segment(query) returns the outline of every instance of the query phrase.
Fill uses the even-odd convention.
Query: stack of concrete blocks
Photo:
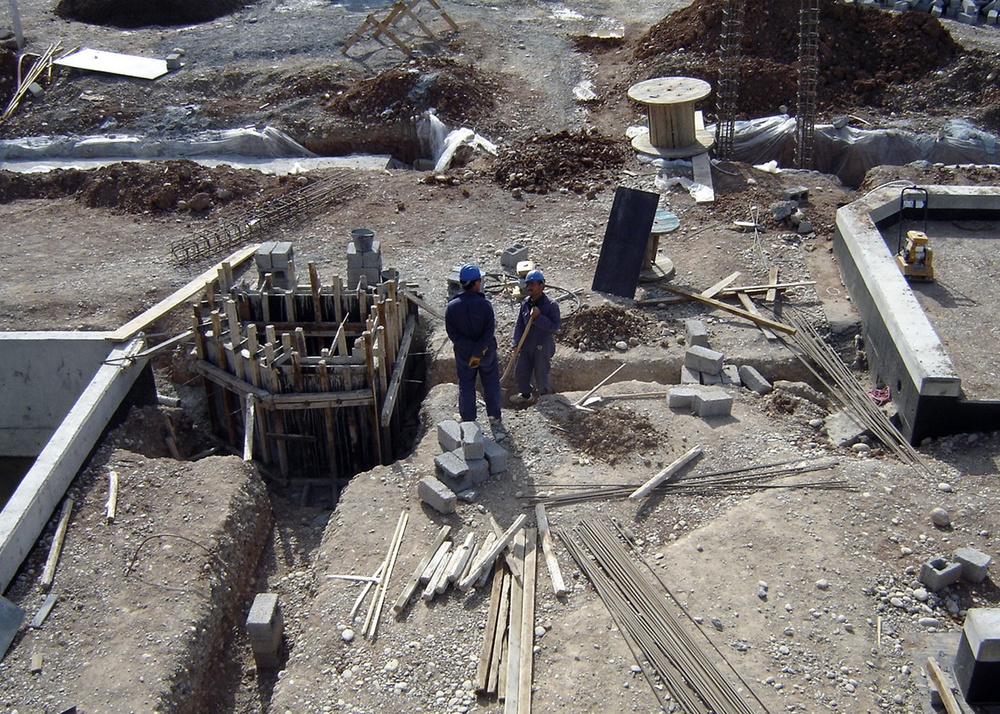
[[[919,579],[929,589],[936,592],[954,583],[963,578],[973,583],[981,583],[987,576],[991,560],[990,556],[973,548],[963,547],[955,550],[951,560],[943,556],[938,556],[924,563],[921,567]]]
[[[967,704],[994,704],[1000,701],[1000,609],[992,608],[976,608],[968,610],[954,663],[955,678]]]
[[[281,647],[284,623],[277,594],[269,593],[256,594],[246,621],[247,630],[256,664],[259,669],[278,669],[281,665]]]
[[[701,386],[673,387],[668,392],[668,407],[672,409],[688,409],[701,418],[709,418],[729,416],[731,412],[733,397],[725,391],[718,389],[705,388]]]
[[[708,334],[704,321],[691,319],[685,321],[685,338],[687,346],[684,363],[681,368],[680,383],[684,385],[703,385],[744,386],[760,394],[768,394],[773,387],[754,367],[747,365],[738,366],[724,363],[724,354],[711,349],[709,345]]]
[[[266,276],[270,274],[272,285],[279,288],[290,289],[295,287],[296,283],[294,268],[294,260],[292,244],[288,242],[278,242],[271,241],[261,243],[255,254],[255,260],[261,284]]]
[[[425,477],[418,485],[418,497],[440,513],[450,513],[455,511],[459,494],[464,499],[474,497],[470,490],[484,482],[491,476],[507,471],[508,452],[493,440],[484,436],[482,428],[478,422],[458,422],[454,420],[444,420],[437,425],[439,444],[444,452],[435,457],[435,476]]]
[[[380,241],[374,239],[374,232],[368,229],[354,229],[351,233],[352,240],[347,247],[347,269],[348,288],[355,289],[363,277],[367,285],[376,285],[380,283],[382,275],[382,259]]]

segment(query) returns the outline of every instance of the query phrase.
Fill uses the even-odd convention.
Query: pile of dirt
[[[581,350],[590,351],[613,350],[620,341],[629,344],[655,344],[663,334],[660,324],[650,315],[642,311],[624,308],[610,303],[593,307],[584,307],[563,320],[557,338],[559,342]]]
[[[245,169],[237,169],[224,165],[209,168],[187,160],[175,160],[159,163],[123,162],[88,171],[70,169],[39,173],[0,172],[0,204],[24,198],[56,198],[71,196],[87,207],[111,209],[116,212],[134,214],[185,211],[202,216],[213,207],[248,200],[255,202],[287,192],[296,185],[288,176],[279,177]]]
[[[382,123],[403,120],[408,121],[429,109],[435,109],[438,116],[445,122],[451,124],[470,124],[492,112],[500,89],[500,83],[472,65],[441,57],[414,59],[405,64],[391,68],[346,87],[327,103],[326,109],[334,114],[355,119]]]
[[[55,9],[56,14],[65,19],[116,27],[141,27],[149,25],[174,26],[205,22],[230,13],[250,3],[243,0],[60,0]]]
[[[911,85],[925,78],[942,91],[949,85],[934,73],[954,63],[964,52],[936,17],[922,12],[890,13],[874,8],[824,0],[820,3],[819,26],[817,110],[841,112],[852,107],[900,108],[890,87]],[[742,63],[737,111],[739,118],[758,116],[785,104],[794,108],[797,94],[800,24],[798,4],[767,0],[746,13],[741,41]],[[638,40],[634,53],[649,77],[679,74],[701,78],[715,85],[720,68],[719,54],[723,27],[723,0],[699,0],[688,7],[666,16]],[[716,111],[714,92],[704,105],[706,110]],[[977,98],[974,103],[984,107],[993,102]],[[951,103],[936,108],[950,112]]]
[[[543,194],[563,188],[592,197],[602,184],[607,184],[618,175],[631,153],[620,140],[608,138],[593,130],[572,132],[565,130],[554,135],[535,136],[501,152],[495,163],[494,177],[502,187]]]
[[[570,427],[567,431],[567,437],[576,449],[594,458],[613,464],[622,456],[655,452],[666,436],[653,425],[649,418],[628,408],[615,406],[610,406],[591,413],[570,409],[569,416]]]

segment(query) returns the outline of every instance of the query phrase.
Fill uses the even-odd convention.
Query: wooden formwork
[[[243,452],[245,461],[256,458],[266,464],[276,464],[282,478],[330,479],[345,478],[392,459],[392,448],[403,422],[397,405],[407,386],[408,359],[417,326],[416,305],[391,281],[368,288],[363,282],[349,290],[338,276],[327,286],[321,284],[314,264],[308,264],[309,284],[286,289],[274,287],[267,277],[257,289],[235,283],[226,265],[193,313],[194,368],[204,379],[212,428]]]

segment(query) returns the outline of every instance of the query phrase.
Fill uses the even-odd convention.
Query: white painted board
[[[154,59],[87,48],[83,48],[59,59],[55,60],[53,64],[79,69],[101,72],[150,80],[155,79],[168,72],[166,59]]]

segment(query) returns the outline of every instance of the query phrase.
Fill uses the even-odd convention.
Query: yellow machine
[[[930,281],[934,280],[933,261],[933,252],[929,245],[929,238],[924,232],[915,230],[908,230],[906,243],[896,256],[896,262],[905,278],[912,281]]]

